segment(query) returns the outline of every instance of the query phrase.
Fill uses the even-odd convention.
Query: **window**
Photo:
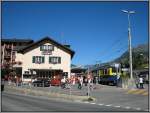
[[[41,46],[40,47],[40,51],[53,51],[54,50],[54,46],[52,45],[43,45]]]
[[[23,77],[26,79],[30,79],[31,77],[31,75],[24,74]]]
[[[25,71],[25,74],[29,74],[29,71]]]
[[[45,57],[43,56],[33,56],[32,61],[32,63],[40,64],[45,62]]]
[[[116,68],[114,67],[112,67],[112,72],[115,73],[116,72]]]
[[[56,64],[60,64],[61,62],[61,57],[49,57],[49,63]]]

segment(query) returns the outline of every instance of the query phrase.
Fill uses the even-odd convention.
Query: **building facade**
[[[33,40],[27,39],[29,40],[23,39],[2,39],[1,42],[1,69],[6,68],[12,69],[13,65],[14,64],[18,62],[15,62],[15,60],[16,56],[15,56],[17,51],[20,49],[25,47],[33,43]]]
[[[23,63],[20,65],[14,65],[14,68],[20,68],[22,71],[22,81],[31,81],[32,79],[39,78],[44,78],[61,77],[63,76],[70,77],[70,74],[71,60],[74,54],[74,50],[73,52],[69,47],[64,46],[59,43],[48,37],[46,37],[24,48],[19,50],[16,55],[16,61],[20,61]]]
[[[63,45],[48,37],[46,37],[36,42],[33,42],[33,40],[17,40],[15,41],[11,39],[9,39],[9,44],[8,42],[8,38],[7,40],[5,39],[2,40],[2,55],[1,59],[3,70],[11,68],[10,69],[15,72],[16,76],[20,76],[23,82],[27,82],[33,80],[31,79],[40,78],[46,78],[59,77],[59,78],[63,76],[70,77],[71,65],[71,60],[75,52],[72,50],[71,50],[69,45]],[[9,45],[10,50],[7,50],[7,45]],[[6,62],[8,62],[9,65],[8,66]],[[7,58],[8,55],[7,54],[9,54],[9,57]]]
[[[20,69],[15,70],[15,67],[14,69],[13,66],[15,65],[19,65],[23,62],[20,61],[16,62],[16,55],[17,51],[33,43],[33,40],[29,39],[17,39],[13,38],[15,39],[1,39],[1,75],[2,79],[4,76],[7,81],[9,76],[10,77],[13,78],[14,76],[13,72],[14,74],[14,70],[15,72],[15,74],[16,72],[18,76],[20,73],[20,77],[21,77],[21,73],[22,73]]]

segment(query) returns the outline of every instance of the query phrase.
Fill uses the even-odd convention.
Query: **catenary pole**
[[[133,79],[132,64],[132,52],[131,39],[131,31],[130,18],[130,14],[134,14],[136,12],[134,11],[121,10],[125,13],[127,13],[128,17],[128,38],[129,52],[129,57],[130,71],[130,79]]]

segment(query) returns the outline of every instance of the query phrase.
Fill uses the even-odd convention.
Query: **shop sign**
[[[36,71],[33,71],[33,74],[36,74]]]
[[[51,55],[52,53],[52,51],[42,51],[42,55]]]

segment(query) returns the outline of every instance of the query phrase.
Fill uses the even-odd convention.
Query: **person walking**
[[[139,88],[139,80],[137,76],[135,79],[136,88]]]
[[[145,88],[143,86],[143,78],[140,74],[139,81],[140,85],[140,89],[141,89]]]
[[[66,80],[64,76],[61,80],[61,88],[65,89],[63,88],[65,88]]]
[[[83,85],[83,77],[81,75],[80,79],[81,89]]]
[[[80,79],[82,78],[78,77],[78,89],[81,89],[81,80]]]
[[[73,85],[75,85],[75,77],[73,77],[72,82]]]

